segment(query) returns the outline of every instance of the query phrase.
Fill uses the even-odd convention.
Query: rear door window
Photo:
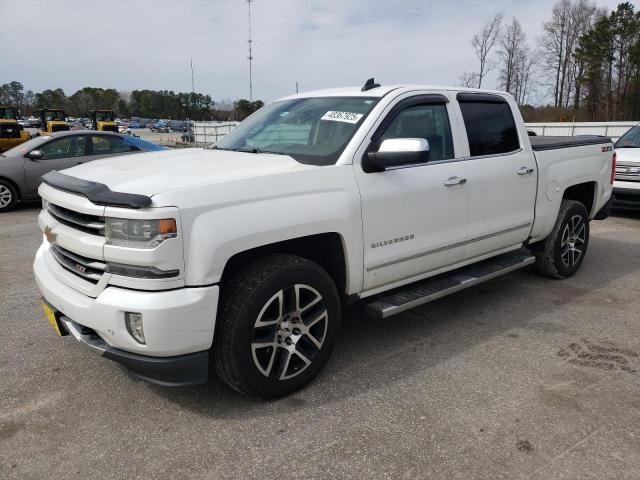
[[[140,151],[140,148],[129,144],[121,137],[108,135],[92,135],[92,141],[93,155],[105,155],[122,153],[136,151]]]
[[[469,143],[471,157],[503,154],[515,151],[520,148],[516,124],[509,105],[503,98],[496,95],[474,94],[459,94],[458,99],[462,113]]]

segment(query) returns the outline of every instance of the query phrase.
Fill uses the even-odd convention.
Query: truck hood
[[[617,162],[626,162],[635,163],[640,165],[640,148],[618,148],[614,151],[616,151],[616,158]]]
[[[217,183],[246,178],[272,175],[278,173],[317,168],[313,166],[301,164],[289,156],[272,154],[259,154],[218,150],[188,148],[184,149],[126,155],[90,162],[62,171],[67,175],[104,184],[113,191],[140,194],[150,196],[184,188]]]

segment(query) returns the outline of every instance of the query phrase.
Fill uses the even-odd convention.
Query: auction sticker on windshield
[[[334,121],[344,122],[354,124],[358,122],[363,116],[363,114],[350,112],[332,111],[327,111],[321,118],[321,120],[325,120]]]

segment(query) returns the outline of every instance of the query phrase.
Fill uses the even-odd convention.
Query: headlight
[[[175,219],[144,220],[139,220],[107,217],[105,220],[105,237],[107,245],[135,248],[154,248],[166,240],[177,236],[177,229]]]

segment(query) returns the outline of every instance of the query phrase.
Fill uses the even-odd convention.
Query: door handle
[[[534,168],[523,166],[517,172],[518,175],[528,175],[534,172]]]
[[[466,178],[462,178],[455,176],[447,179],[444,183],[445,186],[449,186],[460,185],[465,184],[467,180]]]

